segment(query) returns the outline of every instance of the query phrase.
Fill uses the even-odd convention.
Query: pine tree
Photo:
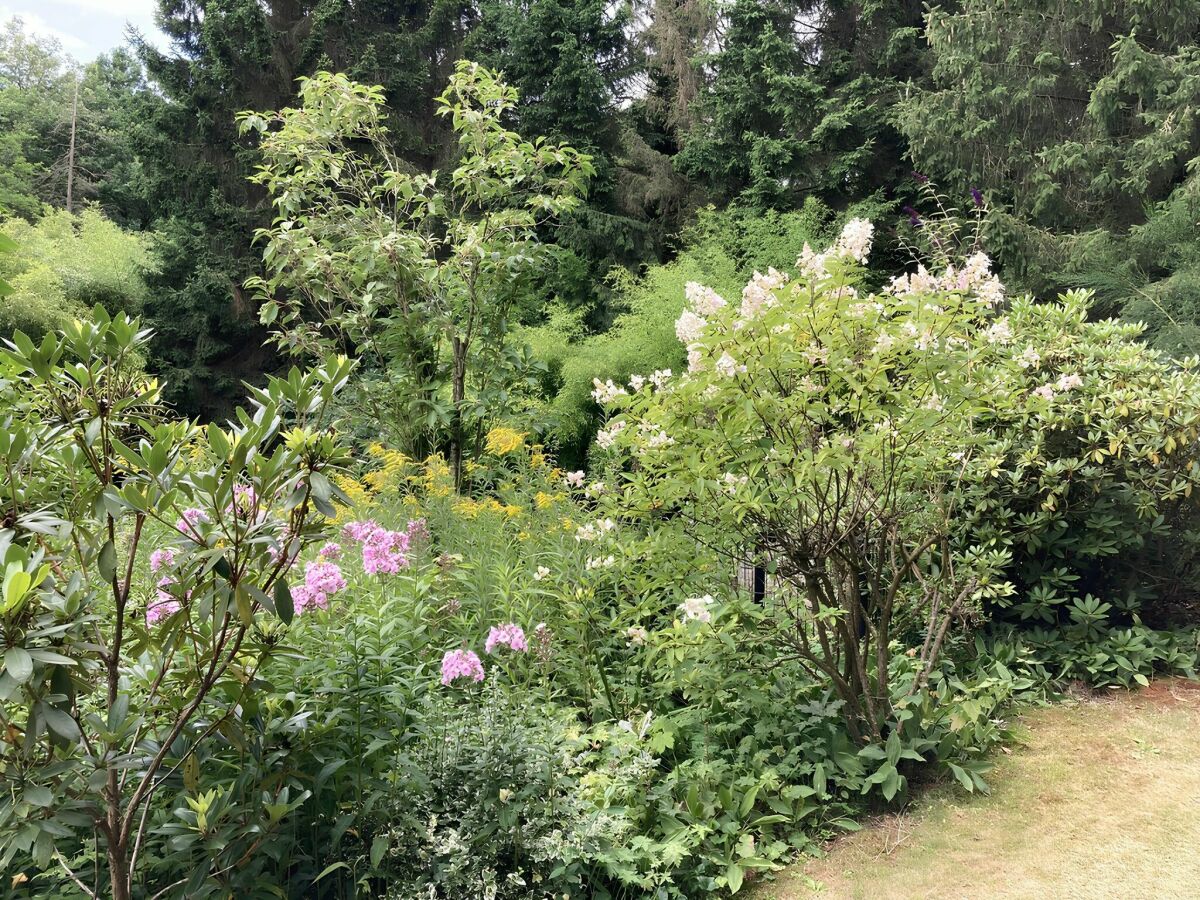
[[[1061,269],[1078,267],[1070,237],[1099,228],[1117,237],[1145,220],[1147,208],[1167,198],[1184,179],[1187,165],[1200,151],[1200,1],[1144,2],[1137,0],[967,0],[955,13],[936,8],[929,13],[927,32],[933,68],[929,86],[916,85],[897,109],[898,124],[909,140],[918,167],[958,193],[977,186],[999,210],[989,239],[1005,263],[1009,279],[1044,294],[1062,287]]]

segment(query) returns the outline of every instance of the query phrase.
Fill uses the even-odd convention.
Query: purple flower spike
[[[982,192],[976,187],[971,187],[969,193],[977,209],[978,208],[982,208],[984,204],[984,198]]]

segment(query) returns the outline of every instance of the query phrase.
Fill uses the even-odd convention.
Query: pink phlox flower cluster
[[[150,568],[152,573],[156,573],[161,569],[168,568],[174,565],[175,561],[175,550],[168,548],[164,548],[153,551],[150,556]]]
[[[515,623],[498,624],[491,627],[485,643],[485,651],[491,655],[497,647],[505,646],[516,652],[528,652],[528,646],[523,629]]]
[[[327,608],[330,596],[346,588],[346,582],[338,565],[332,562],[321,560],[307,562],[305,569],[305,582],[292,590],[292,595],[295,613],[299,613],[308,608]]]
[[[430,537],[430,533],[427,521],[424,517],[413,520],[409,520],[406,527],[406,533],[408,537],[410,546],[414,543],[424,541]]]
[[[441,683],[447,687],[459,678],[468,678],[476,682],[484,680],[484,671],[482,663],[477,654],[472,651],[463,649],[457,649],[444,654],[441,666]]]
[[[409,542],[408,534],[401,532],[383,530],[371,540],[364,542],[362,553],[364,570],[369,574],[396,574],[402,568],[409,564],[407,553]]]
[[[329,560],[335,560],[340,558],[342,554],[341,544],[331,541],[324,544],[318,552],[319,557]]]
[[[181,517],[176,524],[176,528],[182,533],[195,539],[200,538],[199,525],[210,521],[206,512],[199,508],[188,508],[183,511]]]
[[[396,574],[400,569],[409,565],[408,553],[410,542],[410,533],[385,529],[375,521],[348,523],[343,530],[343,535],[362,544],[363,569],[369,574]]]

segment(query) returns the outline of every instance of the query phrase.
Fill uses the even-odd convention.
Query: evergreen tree
[[[1200,2],[1129,0],[966,0],[956,13],[936,8],[929,13],[927,34],[933,65],[930,85],[916,85],[897,108],[897,122],[910,142],[917,167],[964,195],[970,186],[982,190],[999,210],[989,239],[1005,263],[1009,278],[1043,294],[1063,287],[1062,270],[1079,268],[1075,254],[1097,246],[1093,239],[1080,244],[1069,237],[1099,228],[1116,236],[1145,221],[1147,209],[1168,197],[1183,180],[1188,163],[1200,150]]]
[[[633,72],[630,43],[631,11],[627,2],[614,4],[606,0],[481,0],[478,6],[479,19],[466,44],[466,56],[502,71],[521,99],[517,114],[520,131],[568,143],[592,156],[596,170],[586,203],[556,229],[553,238],[560,251],[556,275],[548,288],[575,305],[596,301],[596,287],[613,265],[633,265],[660,255],[662,235],[650,227],[656,210],[647,207],[635,190],[627,190],[628,129],[618,108],[626,98]]]
[[[810,194],[838,204],[894,189],[899,182],[905,145],[888,118],[902,79],[921,71],[919,44],[920,9],[916,3],[869,4],[804,0],[734,0],[723,12],[718,46],[705,62],[710,80],[696,105],[694,122],[679,158],[680,168],[692,179],[710,186],[714,199],[723,202],[737,198],[754,207],[792,208]]]

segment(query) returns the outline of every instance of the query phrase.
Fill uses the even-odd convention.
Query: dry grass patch
[[[927,792],[904,814],[880,817],[861,832],[832,842],[827,857],[794,867],[758,889],[755,900],[794,900],[811,897],[866,898],[873,900],[934,898],[1200,898],[1200,687],[1186,681],[1164,680],[1139,693],[1071,701],[1022,715],[1022,744],[1001,757],[988,778],[993,790],[989,796],[968,796],[947,787]]]

